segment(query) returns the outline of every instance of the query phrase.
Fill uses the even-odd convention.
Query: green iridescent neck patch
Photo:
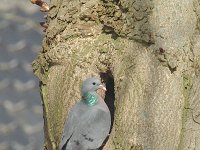
[[[86,104],[90,106],[94,106],[97,102],[97,96],[92,94],[88,92],[84,95],[84,100],[86,103]]]

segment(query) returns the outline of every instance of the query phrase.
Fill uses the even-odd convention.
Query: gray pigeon
[[[98,95],[96,91],[101,88],[101,89],[106,90],[106,88],[101,84],[100,80],[94,77],[92,77],[87,79],[83,82],[82,89],[82,99],[71,108],[73,109],[70,110],[68,118],[65,124],[63,136],[60,146],[61,150],[95,150],[99,148],[102,144],[108,135],[110,130],[111,123],[111,119],[110,112],[106,104],[102,98]]]

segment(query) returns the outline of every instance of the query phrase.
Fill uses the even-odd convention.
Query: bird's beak
[[[106,87],[101,84],[100,83],[99,88],[100,88],[104,90],[105,91],[107,91]]]

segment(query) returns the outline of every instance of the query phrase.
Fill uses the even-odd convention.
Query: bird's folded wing
[[[64,146],[73,133],[75,126],[77,123],[77,116],[76,109],[77,111],[76,106],[77,108],[76,104],[70,111],[68,117],[65,122],[63,135],[61,140],[60,147],[61,148]]]
[[[88,149],[92,149],[100,147],[105,139],[108,135],[110,128],[111,122],[110,117],[110,113],[105,111],[101,109],[94,109],[94,111],[92,112],[88,112],[88,114],[84,114],[80,120],[79,121],[77,125],[76,131],[74,133],[71,140],[74,141],[78,141],[78,143],[81,143],[83,147]]]

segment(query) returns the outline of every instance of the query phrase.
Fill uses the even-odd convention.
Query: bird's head
[[[106,88],[104,87],[99,79],[95,77],[91,77],[89,78],[88,78],[83,82],[82,87],[82,95],[86,94],[88,92],[95,92],[99,89],[102,89],[106,91]]]

